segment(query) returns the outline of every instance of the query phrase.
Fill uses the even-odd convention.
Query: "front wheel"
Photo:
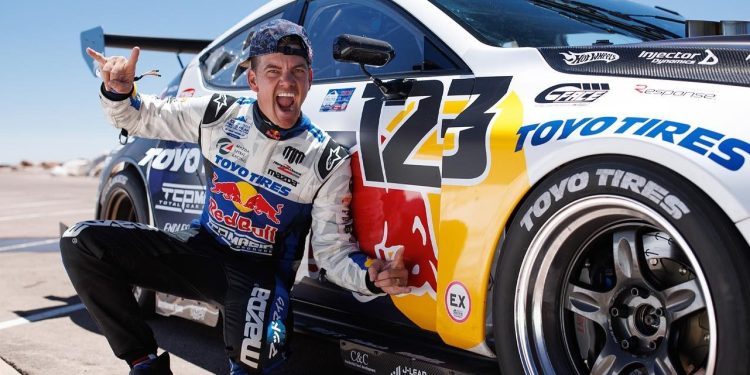
[[[519,209],[507,232],[496,269],[497,284],[494,294],[494,334],[502,373],[587,374],[722,374],[748,370],[750,364],[746,349],[750,344],[750,295],[744,290],[750,283],[747,270],[750,265],[748,246],[734,225],[710,199],[688,181],[666,169],[639,159],[613,156],[592,158],[570,164],[554,172],[537,185]]]

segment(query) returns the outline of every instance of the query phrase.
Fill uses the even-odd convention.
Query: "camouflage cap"
[[[305,58],[309,65],[312,63],[313,54],[312,47],[306,32],[302,26],[284,19],[276,19],[261,25],[254,33],[250,39],[248,56],[246,60],[241,63],[239,66],[250,69],[250,60],[252,57],[275,53],[282,53],[286,55],[297,55]],[[279,47],[277,42],[288,36],[295,36],[302,42],[302,48],[295,48],[288,46]]]

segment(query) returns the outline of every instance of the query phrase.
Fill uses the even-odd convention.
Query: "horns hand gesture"
[[[88,47],[86,51],[99,65],[102,79],[106,90],[112,92],[123,94],[128,94],[132,91],[135,78],[136,66],[140,51],[139,47],[134,47],[129,58],[121,56],[106,57],[102,54]]]

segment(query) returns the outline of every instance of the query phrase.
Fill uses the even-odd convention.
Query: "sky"
[[[15,164],[22,160],[34,162],[49,161],[62,162],[78,158],[92,158],[106,153],[117,145],[118,131],[108,124],[100,108],[97,93],[100,82],[87,68],[80,51],[80,32],[100,25],[106,33],[129,35],[205,39],[213,39],[267,1],[263,0],[226,0],[219,2],[188,0],[134,0],[119,2],[84,0],[73,1],[27,0],[0,2],[0,46],[3,50],[0,66],[0,100],[2,111],[0,118],[0,164]],[[677,11],[688,19],[719,20],[750,20],[750,0],[635,0],[640,3],[652,6],[657,5]],[[160,69],[162,78],[147,77],[138,82],[140,92],[158,94],[181,69],[174,53],[142,51],[138,62],[139,70]],[[129,50],[107,48],[107,55],[129,55]],[[183,55],[183,61],[186,65],[193,55]]]

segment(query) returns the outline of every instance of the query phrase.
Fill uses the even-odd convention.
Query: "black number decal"
[[[485,141],[488,128],[494,113],[485,113],[506,94],[512,77],[482,77],[469,80],[454,80],[451,84],[448,95],[478,95],[477,99],[454,119],[442,121],[441,137],[445,137],[447,130],[451,128],[464,128],[457,137],[458,147],[457,153],[443,158],[442,164],[443,172],[443,178],[456,179],[473,179],[481,176],[488,166],[486,145]],[[473,81],[473,88],[462,81]]]
[[[408,164],[405,162],[424,138],[435,128],[440,111],[443,93],[443,82],[436,80],[416,81],[409,96],[422,97],[416,110],[392,135],[385,147],[381,150],[379,124],[383,106],[403,103],[384,102],[381,92],[374,84],[368,84],[363,93],[363,99],[368,99],[364,105],[360,126],[359,143],[365,181],[382,182],[437,188],[441,186],[440,167]],[[442,121],[441,137],[445,136],[447,130],[451,128],[463,128],[457,140],[459,148],[456,154],[443,158],[443,178],[458,179],[472,179],[482,176],[487,166],[487,154],[485,139],[492,113],[485,113],[503,97],[508,89],[511,77],[487,77],[472,79],[457,79],[452,81],[447,95],[478,95],[477,99],[454,119]]]

